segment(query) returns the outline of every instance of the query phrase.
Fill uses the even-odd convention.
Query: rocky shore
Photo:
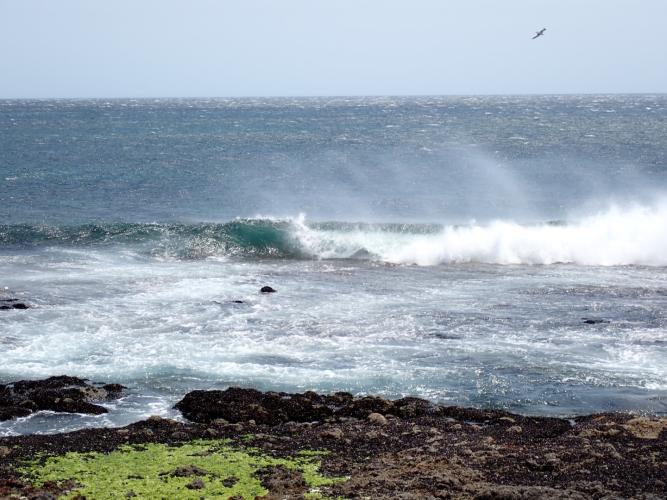
[[[155,417],[121,428],[87,429],[64,434],[0,437],[0,498],[150,498],[404,498],[547,499],[626,498],[661,499],[667,497],[667,419],[621,414],[599,414],[566,419],[521,416],[500,411],[438,406],[414,397],[391,401],[374,397],[355,397],[346,393],[323,395],[314,393],[288,394],[233,388],[223,391],[193,391],[176,404],[188,423]],[[0,387],[0,414],[26,401],[38,402],[34,387],[48,386],[52,411],[58,390],[79,407],[68,411],[96,411],[97,402],[117,396],[123,387],[94,385],[71,377],[58,377],[39,382],[22,382]]]

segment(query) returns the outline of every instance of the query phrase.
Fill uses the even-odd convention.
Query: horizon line
[[[547,96],[601,96],[646,95],[667,95],[667,91],[660,91],[652,92],[640,91],[638,92],[548,92],[540,93],[536,92],[524,93],[470,93],[432,94],[428,93],[420,94],[319,94],[308,95],[296,94],[247,95],[209,96],[199,95],[177,96],[172,95],[138,96],[66,96],[32,97],[28,96],[16,97],[0,97],[0,101],[25,100],[31,100],[35,101],[44,100],[144,100],[169,99],[173,100],[220,99],[311,99],[336,98],[367,98],[371,97],[382,98],[406,98],[429,97],[524,97]]]

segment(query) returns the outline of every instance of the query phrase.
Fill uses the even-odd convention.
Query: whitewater
[[[0,101],[0,298],[16,298],[30,305],[30,310],[0,310],[0,383],[65,374],[127,385],[128,393],[103,416],[40,414],[0,424],[0,434],[60,431],[88,426],[123,425],[154,414],[180,418],[172,405],[190,390],[238,386],[287,391],[346,391],[390,397],[416,396],[447,404],[502,408],[521,413],[565,416],[617,410],[666,415],[667,405],[667,97],[645,96],[590,96],[146,100],[90,101]],[[268,284],[278,293],[259,293]]]

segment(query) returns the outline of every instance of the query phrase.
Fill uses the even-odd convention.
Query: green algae
[[[231,446],[226,440],[199,440],[177,446],[153,443],[136,446],[127,445],[111,453],[68,453],[64,455],[48,457],[44,461],[36,460],[19,471],[37,487],[51,480],[61,485],[73,480],[77,486],[62,497],[71,499],[80,495],[96,499],[128,498],[155,499],[199,499],[240,497],[246,499],[253,499],[270,493],[263,486],[257,473],[266,468],[280,466],[301,473],[308,488],[307,498],[323,498],[321,488],[345,480],[341,478],[324,477],[320,471],[320,458],[324,452],[300,453],[292,457],[278,458],[263,454],[254,449],[243,449]]]

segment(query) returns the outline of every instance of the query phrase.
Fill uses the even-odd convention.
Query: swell
[[[212,257],[266,257],[293,259],[365,259],[400,264],[433,265],[459,263],[518,264],[543,264],[566,263],[595,266],[630,265],[667,266],[667,203],[650,207],[640,206],[616,208],[567,222],[523,225],[513,221],[496,221],[485,224],[472,224],[460,226],[427,224],[382,224],[331,222],[323,223],[307,222],[303,216],[292,219],[241,219],[221,224],[95,224],[76,226],[54,226],[20,225],[0,226],[0,250],[56,246],[95,247],[119,245],[131,247],[149,255],[181,259],[200,259]]]
[[[72,226],[33,225],[25,224],[0,226],[0,248],[15,249],[27,249],[45,247],[100,247],[125,246],[145,254],[182,259],[197,259],[223,255],[241,255],[271,257],[298,257],[298,246],[292,241],[289,221],[256,220],[250,219],[220,224],[214,223],[190,224],[125,223],[91,224]]]

